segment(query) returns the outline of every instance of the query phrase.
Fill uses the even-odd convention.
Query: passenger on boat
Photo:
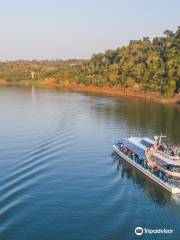
[[[163,152],[166,153],[168,149],[166,145],[164,143],[162,144],[161,144],[158,146],[158,150]]]
[[[178,145],[173,145],[172,149],[174,153],[174,156],[180,156],[180,146]]]
[[[147,148],[146,153],[147,151],[148,155],[150,155],[151,158],[156,151],[155,147],[150,147],[152,148]]]

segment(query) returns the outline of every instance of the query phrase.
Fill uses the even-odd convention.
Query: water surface
[[[1,111],[0,122],[0,222],[0,240],[55,240],[59,239],[72,240],[96,240],[106,239],[117,240],[121,239],[126,240],[137,239],[133,231],[136,226],[151,228],[163,228],[174,229],[174,233],[170,235],[144,236],[140,239],[179,239],[180,229],[180,204],[169,194],[115,156],[112,152],[112,144],[114,139],[131,135],[153,136],[162,132],[168,136],[168,142],[180,143],[180,106],[162,105],[132,98],[117,98],[85,95],[80,93],[68,92],[57,90],[49,90],[22,88],[0,88],[0,107]]]

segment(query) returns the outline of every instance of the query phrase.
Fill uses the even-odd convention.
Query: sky
[[[122,46],[127,45],[130,40],[140,39],[145,36],[152,37],[162,35],[164,30],[169,29],[175,31],[180,24],[180,0],[5,0],[0,0],[0,60],[33,59],[41,60],[42,59],[59,59],[90,58],[93,53],[103,52],[108,49],[115,49]]]

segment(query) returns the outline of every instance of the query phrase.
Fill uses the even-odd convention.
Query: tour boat
[[[137,169],[159,185],[173,194],[180,194],[180,145],[173,145],[171,146],[166,144],[162,140],[165,136],[159,135],[161,136],[155,136],[153,140],[147,137],[134,137],[124,138],[117,142],[113,144],[113,149],[119,156]]]

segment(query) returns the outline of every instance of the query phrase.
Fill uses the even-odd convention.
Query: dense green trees
[[[156,37],[151,41],[149,38],[145,37],[141,40],[131,41],[128,46],[119,48],[115,50],[108,50],[104,53],[94,54],[90,60],[73,60],[63,61],[59,60],[53,61],[21,61],[0,63],[0,79],[1,79],[11,82],[29,82],[38,83],[44,79],[50,78],[55,79],[56,84],[61,84],[65,82],[88,85],[103,86],[127,87],[147,91],[159,92],[168,97],[180,92],[180,27],[178,27],[176,32],[168,30],[164,31],[164,36],[160,37]],[[31,73],[32,71],[37,73],[35,78],[31,80]]]
[[[102,54],[93,55],[89,62],[83,65],[85,69],[83,76],[86,80],[86,84],[105,85],[123,87],[127,87],[138,88],[147,91],[158,91],[167,96],[172,96],[176,90],[177,93],[180,88],[180,27],[178,27],[177,31],[174,33],[168,30],[164,31],[165,37],[157,37],[150,41],[149,38],[143,38],[143,40],[131,41],[127,47],[123,47],[116,50],[115,51],[109,50]]]

